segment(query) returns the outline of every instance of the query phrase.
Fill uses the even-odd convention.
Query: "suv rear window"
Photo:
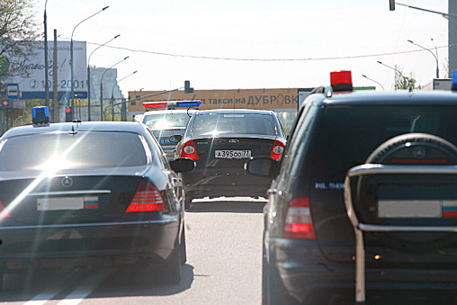
[[[402,134],[413,132],[420,132],[433,134],[443,138],[454,144],[457,144],[457,133],[455,129],[448,127],[456,124],[457,111],[455,107],[443,106],[419,106],[415,107],[410,105],[406,107],[398,106],[389,107],[381,106],[333,107],[328,107],[315,122],[317,126],[313,126],[314,134],[311,145],[310,158],[308,164],[312,175],[316,177],[333,176],[344,176],[349,168],[364,163],[370,154],[381,144],[392,137]]]
[[[79,132],[75,134],[62,133],[56,134],[39,134],[20,136],[8,139],[1,143],[0,150],[0,171],[44,170],[57,165],[59,169],[93,168],[108,167],[138,166],[147,164],[147,159],[144,147],[138,135],[133,133],[119,132]]]
[[[193,136],[206,135],[216,133],[221,134],[225,133],[236,134],[244,134],[267,135],[275,136],[277,135],[275,122],[272,116],[268,114],[229,113],[211,113],[207,114],[200,114],[195,117],[191,131]]]

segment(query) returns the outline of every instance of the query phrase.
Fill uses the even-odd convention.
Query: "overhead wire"
[[[346,56],[324,57],[293,58],[244,58],[228,57],[210,56],[194,55],[176,54],[161,52],[128,48],[129,47],[124,47],[109,45],[105,45],[106,48],[116,49],[123,50],[135,53],[143,53],[162,56],[185,58],[195,59],[214,60],[237,61],[267,62],[287,62],[310,61],[328,61],[332,60],[355,59],[375,57],[388,56],[421,52],[426,51],[422,49],[403,51],[387,52],[383,53],[369,54],[356,55]],[[438,49],[449,48],[457,45],[450,45],[435,47]],[[86,41],[86,43],[99,46],[100,44]]]

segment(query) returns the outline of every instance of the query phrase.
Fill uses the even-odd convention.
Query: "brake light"
[[[284,143],[280,142],[282,141],[275,140],[273,146],[270,156],[270,158],[277,160],[279,160],[281,157],[284,150]]]
[[[149,183],[145,182],[141,182],[138,187],[136,192],[126,211],[126,213],[144,212],[165,211],[168,209],[160,193],[155,186]]]
[[[309,199],[308,197],[299,197],[293,199],[290,204],[288,208],[285,220],[284,236],[285,238],[304,239],[315,239],[316,237],[313,223],[311,215],[311,211]]]
[[[353,87],[352,80],[351,71],[338,71],[334,72],[331,72],[330,75],[331,80],[331,84],[333,91],[334,92],[349,91],[353,91]]]
[[[193,140],[189,140],[182,146],[180,157],[183,158],[189,158],[194,160],[198,160],[199,158],[195,145]]]
[[[10,218],[11,216],[7,210],[6,209],[2,201],[0,199],[0,218]]]

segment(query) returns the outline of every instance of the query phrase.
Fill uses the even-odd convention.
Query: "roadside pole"
[[[53,64],[53,122],[59,122],[59,117],[60,111],[58,103],[58,89],[57,85],[58,81],[57,60],[58,60],[57,55],[57,31],[58,30],[54,29],[54,33]]]

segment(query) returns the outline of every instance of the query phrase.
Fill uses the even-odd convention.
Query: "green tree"
[[[8,77],[13,76],[28,76],[27,66],[22,64],[31,56],[35,55],[35,50],[33,44],[39,37],[38,24],[35,18],[36,15],[33,6],[32,0],[0,0],[0,86],[4,86]]]
[[[412,72],[409,77],[404,75],[405,74],[400,71],[396,66],[395,84],[394,86],[395,90],[400,89],[421,89],[421,87],[417,82],[417,80],[413,77]]]

